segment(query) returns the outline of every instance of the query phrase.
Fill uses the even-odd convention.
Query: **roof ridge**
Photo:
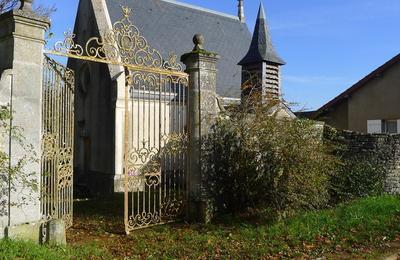
[[[209,9],[186,3],[180,2],[176,0],[159,0],[161,1],[177,5],[184,7],[201,11],[213,14],[222,16],[233,19],[239,21],[239,17],[225,13]]]
[[[366,76],[335,97],[315,111],[315,113],[313,117],[315,118],[322,114],[325,110],[334,105],[338,103],[347,96],[350,95],[356,91],[360,88],[364,86],[371,80],[375,78],[376,74],[382,73],[388,69],[393,65],[400,61],[400,53],[399,53],[389,60],[385,62],[385,63],[366,75]]]

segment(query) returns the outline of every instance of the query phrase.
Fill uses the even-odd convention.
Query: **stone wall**
[[[400,135],[378,134],[365,134],[356,132],[344,131],[338,131],[339,138],[347,145],[351,154],[363,156],[364,154],[368,158],[374,158],[384,169],[387,174],[384,186],[385,191],[391,194],[400,194]]]

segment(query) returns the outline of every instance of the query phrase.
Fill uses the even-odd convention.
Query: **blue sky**
[[[287,63],[283,68],[283,91],[287,101],[299,103],[295,109],[316,109],[346,89],[376,68],[400,52],[400,0],[395,0],[263,0],[275,47],[281,56]],[[55,35],[53,39],[62,39],[64,30],[73,29],[78,0],[37,0],[37,2],[46,5],[55,5],[58,10],[52,17],[52,30]],[[180,1],[235,15],[237,14],[237,0],[181,0]],[[249,29],[253,31],[259,0],[245,0],[245,10]],[[122,2],[136,0],[121,0]]]

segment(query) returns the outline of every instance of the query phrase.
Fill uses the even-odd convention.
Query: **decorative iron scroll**
[[[125,204],[126,210],[125,214],[126,232],[128,233],[133,230],[174,221],[183,214],[186,204],[187,156],[188,137],[186,123],[188,97],[187,93],[188,79],[186,74],[178,75],[174,73],[164,74],[146,70],[130,69],[126,81],[127,86],[126,113],[125,137],[127,141],[125,153],[125,171],[126,177]],[[170,56],[171,61],[176,61],[176,56]]]
[[[43,155],[42,156],[47,159],[51,159],[56,157],[57,156],[58,148],[57,140],[57,136],[56,134],[45,133],[42,137],[42,151]]]
[[[118,21],[114,23],[112,29],[105,32],[99,37],[92,37],[82,44],[76,43],[76,35],[71,32],[63,33],[65,37],[63,41],[58,41],[54,46],[53,50],[47,51],[47,53],[75,58],[125,66],[126,67],[141,67],[141,68],[179,72],[183,70],[182,66],[178,61],[177,55],[170,53],[168,59],[164,60],[160,52],[150,46],[146,39],[142,36],[138,28],[132,22],[130,18],[132,11],[129,7],[122,7],[122,18]]]
[[[160,184],[161,180],[161,170],[160,159],[157,157],[159,153],[158,149],[155,146],[151,149],[144,148],[138,149],[134,149],[129,152],[128,157],[128,162],[126,168],[128,172],[129,178],[129,189],[133,191],[138,190],[143,186],[141,185],[146,185],[149,187],[154,187]]]
[[[73,152],[71,147],[67,148],[64,148],[59,150],[58,159],[58,173],[57,178],[58,190],[63,190],[61,189],[72,187],[73,185],[72,181],[73,175]]]
[[[128,225],[129,229],[133,230],[136,229],[157,224],[161,224],[161,218],[159,212],[150,213],[146,212],[141,212],[143,213],[137,213],[139,214],[129,216]]]
[[[183,212],[185,207],[184,202],[185,202],[185,198],[180,198],[176,199],[172,199],[172,200],[165,199],[162,205],[162,211],[164,218],[171,220],[178,217],[182,215]]]
[[[145,73],[137,71],[138,72],[133,72],[131,76],[129,78],[129,83],[131,86],[130,90],[131,94],[138,90],[145,91],[160,91],[159,76],[159,75],[152,73]]]
[[[127,233],[133,230],[174,221],[184,210],[186,204],[187,168],[187,110],[189,99],[187,92],[189,80],[180,63],[176,54],[170,53],[167,59],[163,58],[159,51],[151,47],[130,18],[132,10],[123,6],[121,19],[113,24],[112,29],[104,33],[99,37],[93,37],[83,41],[71,32],[65,33],[65,39],[56,43],[53,49],[45,53],[81,60],[123,66],[127,75],[125,80],[126,86],[125,90],[124,173],[125,180],[124,207],[124,215],[125,227]],[[62,191],[71,191],[64,198],[68,199],[73,190],[68,187],[73,183],[69,175],[72,171],[72,158],[65,149],[62,154],[61,164],[55,169],[60,173],[53,186]],[[52,210],[67,220],[72,224],[72,208],[64,207],[59,211],[60,202],[58,196],[52,195],[43,205],[47,215]],[[52,138],[48,137],[44,146],[50,148],[45,152],[58,158],[60,146],[66,149],[73,146],[57,143],[61,136],[57,136],[55,145]],[[44,120],[58,116],[53,112],[45,109],[47,114]],[[43,133],[55,134],[59,133],[60,127]],[[64,82],[68,82],[68,73],[64,72]],[[50,97],[57,99],[57,94]],[[55,85],[51,82],[49,86]]]
[[[67,228],[72,226],[73,180],[73,154],[74,110],[74,73],[70,70],[51,59],[45,56],[44,60],[42,102],[42,147],[41,170],[41,210],[43,220],[47,221],[51,219],[64,219]],[[44,234],[47,230],[43,229]]]

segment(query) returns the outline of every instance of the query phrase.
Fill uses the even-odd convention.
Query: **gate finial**
[[[195,46],[193,50],[194,51],[204,50],[204,44],[205,40],[203,35],[201,34],[196,34],[195,36],[194,34],[193,40],[193,44],[194,42]]]
[[[129,18],[131,14],[132,10],[131,8],[125,6],[121,6],[124,18]]]

